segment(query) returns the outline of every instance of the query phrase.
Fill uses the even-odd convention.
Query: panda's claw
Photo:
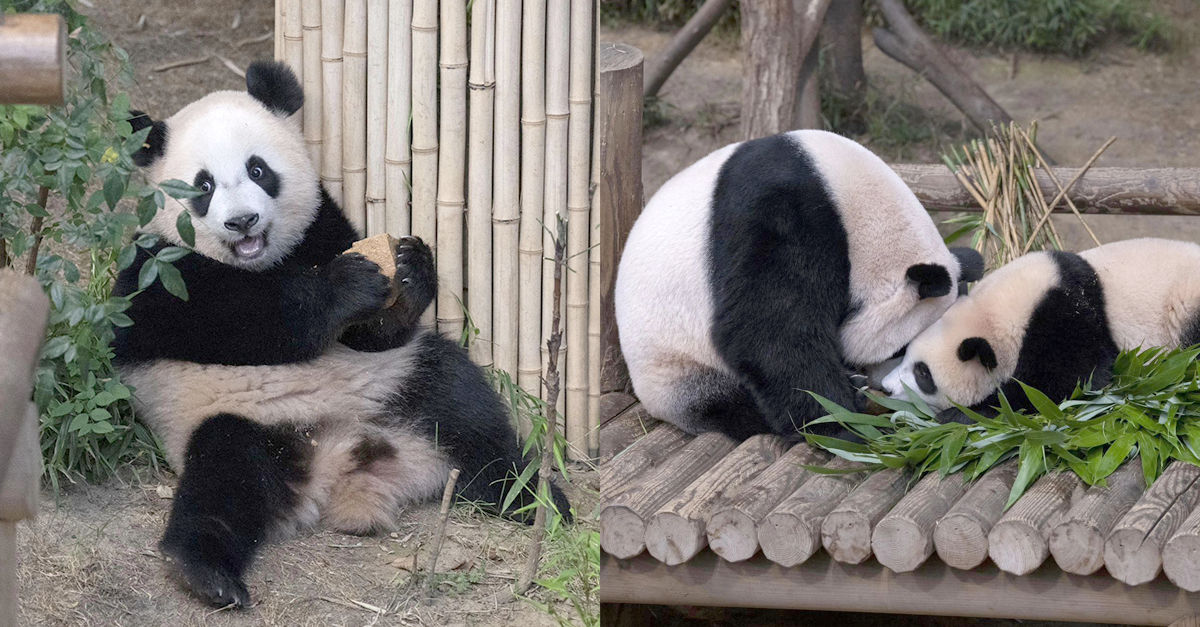
[[[336,294],[335,305],[345,312],[344,318],[348,321],[355,321],[375,314],[383,308],[391,292],[390,280],[381,273],[378,265],[357,253],[346,253],[335,258],[326,268],[330,284]]]
[[[395,259],[397,269],[396,278],[403,291],[402,298],[414,308],[423,309],[422,303],[427,303],[436,291],[436,277],[432,252],[427,244],[418,237],[408,236],[401,238],[397,247]]]
[[[209,565],[185,562],[175,559],[172,564],[181,583],[197,597],[211,606],[222,608],[228,607],[237,608],[245,608],[252,604],[249,592],[244,583],[236,576]]]

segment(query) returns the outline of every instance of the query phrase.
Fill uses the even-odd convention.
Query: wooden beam
[[[1082,213],[1134,215],[1200,215],[1200,168],[1102,168],[1094,167],[1089,169],[1069,191],[1069,196]],[[891,164],[892,169],[901,177],[927,209],[949,211],[982,211],[945,165]],[[1052,198],[1059,193],[1052,180],[1041,170],[1037,170],[1037,180],[1044,196]],[[1060,181],[1071,180],[1078,168],[1056,167],[1052,169]],[[1061,212],[1069,211],[1065,204],[1054,209]]]
[[[1132,586],[1151,581],[1159,575],[1162,563],[1162,549],[1179,528],[1200,499],[1200,490],[1193,489],[1200,476],[1200,467],[1181,461],[1174,461],[1119,522],[1106,540],[1104,555],[1106,568],[1114,578]]]
[[[0,520],[0,627],[18,627],[18,601],[17,597],[18,585],[16,574],[16,522]]]
[[[1105,540],[1119,520],[1134,504],[1145,491],[1145,480],[1140,461],[1136,458],[1125,464],[1106,479],[1108,485],[1091,487],[1051,531],[1049,542],[1050,551],[1059,567],[1070,574],[1091,575],[1105,563],[1103,554]]]
[[[725,562],[708,550],[682,565],[669,567],[646,555],[629,560],[618,560],[607,554],[601,555],[601,602],[622,603],[746,607],[932,615],[1166,626],[1183,617],[1200,613],[1200,594],[1185,593],[1161,577],[1143,586],[1129,587],[1108,577],[1090,577],[1066,574],[1049,563],[1023,577],[1006,574],[989,563],[968,572],[952,569],[936,559],[909,573],[892,573],[872,560],[860,566],[836,563],[820,552],[801,566],[784,568],[760,556],[738,563]]]
[[[66,80],[66,40],[65,23],[61,15],[51,14],[0,14],[0,86],[0,104],[24,104],[59,105],[63,103]]]
[[[1042,476],[995,525],[988,536],[990,557],[1003,571],[1017,575],[1023,575],[1037,569],[1049,555],[1048,540],[1052,525],[1070,509],[1072,502],[1082,496],[1084,490],[1082,480],[1072,471],[1058,471]]]
[[[600,212],[601,225],[600,242],[601,268],[601,392],[624,391],[628,384],[628,373],[620,352],[613,297],[618,263],[627,237],[643,206],[642,163],[642,111],[643,55],[637,48],[623,44],[601,43],[598,53],[597,93],[605,95],[597,101],[595,138],[598,143],[599,174],[595,210]]]

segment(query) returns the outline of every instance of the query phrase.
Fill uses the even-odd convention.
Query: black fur
[[[908,279],[917,285],[919,298],[923,299],[933,297],[940,297],[949,294],[952,281],[949,273],[945,267],[937,264],[916,264],[909,267],[906,273]]]
[[[265,427],[231,414],[219,414],[205,421],[191,436],[180,481],[160,549],[171,558],[174,569],[188,587],[204,600],[216,606],[246,606],[251,598],[241,578],[258,548],[266,539],[272,525],[290,516],[298,502],[294,488],[307,480],[308,440],[292,426]]]
[[[132,157],[135,164],[140,167],[146,167],[164,154],[167,140],[167,127],[165,122],[152,120],[145,112],[138,110],[131,110],[129,121],[135,133],[149,127],[153,127],[142,147],[135,151]]]
[[[697,396],[690,404],[694,413],[682,422],[714,427],[734,437],[763,430],[764,422],[774,433],[789,434],[825,412],[804,390],[812,390],[848,408],[858,408],[862,402],[843,370],[838,329],[850,313],[848,240],[837,211],[812,160],[787,136],[775,136],[742,143],[722,166],[715,187],[710,227],[710,281],[713,297],[713,343],[720,357],[737,372],[738,383],[708,379],[710,386],[694,388]],[[758,413],[749,411],[746,396],[752,399]],[[824,424],[813,431],[830,432],[835,429]],[[712,416],[728,416],[713,423]]]
[[[963,340],[957,350],[957,355],[960,361],[966,362],[976,358],[978,358],[980,362],[986,369],[991,370],[995,368],[998,363],[994,352],[989,342],[985,339],[981,337],[973,337]]]
[[[250,95],[261,102],[274,114],[286,117],[298,111],[304,105],[304,95],[302,86],[293,72],[285,63],[278,61],[257,61],[250,64],[246,71],[247,90]]]
[[[982,278],[985,268],[985,263],[980,253],[972,248],[958,247],[952,247],[948,250],[956,257],[960,265],[959,281],[959,295],[966,294],[966,287],[968,283],[976,282]]]
[[[406,344],[413,336],[418,326],[420,317],[436,295],[437,280],[431,249],[419,238],[409,236],[401,238],[397,246],[396,259],[396,281],[401,285],[401,295],[393,306],[374,315],[364,322],[351,326],[342,334],[340,341],[353,349],[369,352],[388,350]]]
[[[1200,344],[1200,312],[1196,312],[1188,322],[1180,339],[1180,346],[1185,348]]]
[[[193,187],[205,192],[198,196],[189,199],[190,206],[197,216],[202,217],[206,216],[216,185],[214,178],[207,169],[201,169],[194,178]],[[204,191],[207,184],[207,191]]]
[[[261,157],[253,156],[247,161],[246,170],[252,181],[265,191],[272,198],[277,198],[280,192],[281,182],[277,174]]]

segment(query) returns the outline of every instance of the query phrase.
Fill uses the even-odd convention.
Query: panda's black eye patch
[[[246,162],[246,170],[251,179],[265,191],[270,197],[275,198],[278,196],[280,189],[280,180],[278,175],[267,164],[263,159],[257,156],[253,156]]]
[[[206,170],[200,170],[196,175],[192,185],[202,191],[203,195],[195,197],[189,200],[193,211],[201,218],[207,214],[212,196],[215,189],[215,181],[210,173]]]
[[[937,392],[937,387],[934,381],[930,370],[926,362],[921,361],[914,365],[914,377],[919,388],[923,393],[932,395]]]

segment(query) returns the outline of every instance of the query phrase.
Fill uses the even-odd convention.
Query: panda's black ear
[[[944,266],[937,264],[916,264],[909,267],[906,274],[908,280],[916,284],[920,299],[945,296],[950,293],[952,281],[949,273]]]
[[[150,127],[151,129],[142,147],[135,151],[132,157],[135,164],[140,167],[147,167],[164,154],[167,138],[167,127],[165,122],[152,120],[147,114],[139,110],[130,110],[131,117],[129,121],[134,133]]]
[[[980,253],[974,249],[963,247],[953,247],[948,249],[957,259],[960,265],[959,281],[960,293],[965,293],[965,288],[966,284],[980,280],[983,275],[985,267],[984,261]]]
[[[957,352],[959,359],[964,362],[977,358],[986,369],[991,370],[997,366],[997,362],[995,354],[990,344],[986,339],[979,337],[972,337],[964,340],[960,345]]]
[[[302,107],[304,102],[303,89],[295,74],[285,63],[277,61],[258,61],[250,64],[246,71],[247,90],[250,95],[264,104],[272,113],[286,117],[292,115]]]

